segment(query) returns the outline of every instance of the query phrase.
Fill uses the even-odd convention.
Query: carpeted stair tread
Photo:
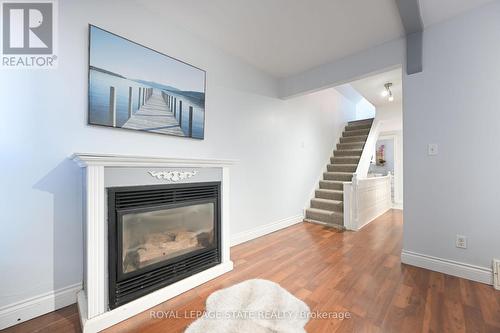
[[[368,131],[371,127],[371,124],[367,124],[369,123],[365,124],[355,124],[346,126],[345,129],[346,131],[359,130],[364,129],[368,129]]]
[[[349,121],[347,126],[359,124],[368,124],[366,123],[372,124],[374,120],[374,118],[367,118],[369,119],[365,119],[359,120]]]
[[[362,149],[349,149],[347,150],[335,150],[333,155],[335,156],[333,157],[342,157],[340,156],[347,157],[361,157],[362,151]]]
[[[368,135],[370,130],[369,128],[365,129],[352,130],[344,131],[343,133],[343,137],[359,136],[364,135]]]
[[[359,156],[338,156],[336,157],[334,156],[330,158],[330,163],[333,164],[338,165],[349,164],[353,164],[357,166],[360,158]]]
[[[327,189],[338,190],[343,191],[343,181],[322,180],[321,180],[320,180],[319,184],[319,188],[322,189]]]
[[[330,172],[355,172],[357,168],[357,164],[344,164],[334,163],[332,164],[328,164],[327,167],[327,171]]]
[[[347,150],[362,149],[364,146],[364,142],[360,142],[356,143],[338,143],[337,146],[337,150]]]
[[[312,201],[326,203],[336,204],[340,204],[344,202],[341,200],[336,200],[320,198],[313,198]],[[327,210],[329,209],[324,209]]]
[[[322,209],[314,208],[309,208],[307,209],[306,210],[306,219],[309,219],[324,222],[324,223],[343,224],[343,213],[326,210]]]
[[[315,208],[325,210],[338,212],[342,212],[343,210],[343,201],[337,200],[333,200],[321,198],[315,198],[311,199],[311,208]]]
[[[315,197],[324,199],[333,200],[343,201],[343,190],[322,189],[321,189],[317,189],[316,191],[315,189]]]
[[[328,180],[347,181],[352,181],[353,172],[324,172],[323,175],[324,180]]]
[[[362,136],[358,136],[342,137],[340,139],[340,143],[351,143],[362,142],[362,143],[366,142],[368,136],[366,135],[360,135]]]

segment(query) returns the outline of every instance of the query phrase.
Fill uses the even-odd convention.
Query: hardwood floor
[[[402,232],[402,211],[394,210],[388,212],[358,232],[342,232],[314,224],[302,223],[232,248],[231,256],[235,264],[235,270],[110,328],[105,332],[183,332],[185,328],[194,318],[151,319],[149,311],[165,311],[176,310],[179,315],[187,311],[204,309],[205,299],[214,291],[251,278],[261,278],[275,281],[308,304],[312,311],[339,311],[350,312],[352,319],[311,319],[306,327],[307,332],[437,332],[500,332],[500,293],[490,286],[406,265],[400,263]],[[78,313],[74,305],[4,330],[10,332],[79,332]]]

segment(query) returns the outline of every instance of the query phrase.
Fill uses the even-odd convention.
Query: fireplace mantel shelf
[[[117,166],[130,167],[153,166],[161,167],[166,166],[173,167],[171,166],[198,167],[218,167],[229,166],[237,163],[239,161],[226,159],[203,159],[181,158],[177,158],[154,156],[144,156],[124,155],[106,154],[84,153],[74,153],[71,157],[80,167],[95,166]]]

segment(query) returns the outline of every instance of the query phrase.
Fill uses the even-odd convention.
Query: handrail
[[[370,165],[371,160],[375,153],[376,147],[376,143],[378,139],[380,131],[380,121],[375,117],[369,132],[368,137],[365,143],[355,174],[358,179],[365,178],[367,177],[368,172]]]

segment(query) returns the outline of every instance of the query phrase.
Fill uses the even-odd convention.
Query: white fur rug
[[[252,279],[212,293],[206,300],[206,314],[188,327],[185,333],[305,333],[304,327],[308,320],[309,308],[305,303],[294,296],[278,284],[270,281],[259,279]]]

